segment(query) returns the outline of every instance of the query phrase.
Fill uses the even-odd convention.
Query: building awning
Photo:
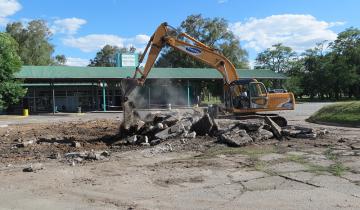
[[[129,77],[132,77],[135,69],[127,67],[81,67],[59,66],[23,66],[20,72],[16,73],[16,77],[20,79],[36,81],[91,81],[106,80],[118,80]],[[222,79],[222,75],[215,69],[207,68],[153,68],[149,74],[148,79]],[[284,74],[274,72],[270,70],[262,70],[238,69],[237,72],[241,79],[248,79],[252,78],[261,79],[287,79]]]

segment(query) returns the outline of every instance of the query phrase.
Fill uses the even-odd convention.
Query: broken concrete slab
[[[265,115],[265,119],[264,117],[266,123],[270,126],[271,126],[271,130],[276,138],[280,140],[282,140],[282,133],[281,135],[282,130],[280,126],[279,126],[270,118],[266,116]]]
[[[165,124],[170,127],[171,126],[175,125],[179,120],[177,116],[170,116],[170,117],[163,120],[162,123]]]
[[[155,134],[155,138],[161,139],[164,140],[175,137],[180,135],[181,133],[176,132],[172,133],[170,133],[171,128],[167,128]]]
[[[169,114],[158,113],[156,114],[155,115],[153,121],[154,124],[161,123],[163,123],[163,121],[173,116]]]
[[[209,114],[205,114],[202,118],[193,124],[192,123],[191,131],[195,131],[197,134],[198,135],[202,136],[210,133],[211,130],[213,126],[213,122]]]
[[[257,131],[263,127],[264,125],[265,124],[263,119],[247,119],[245,120],[239,120],[237,124],[240,128],[245,129],[247,131]]]
[[[327,132],[326,128],[324,131],[324,129],[317,131],[315,129],[304,127],[299,126],[295,126],[291,125],[293,126],[287,126],[282,128],[282,134],[285,136],[287,136],[295,138],[300,138],[313,139],[317,138],[317,133],[322,136],[326,134]]]
[[[121,125],[122,130],[126,131],[130,130],[134,123],[135,122],[140,119],[140,117],[137,111],[133,110],[135,109],[135,105],[132,101],[128,101],[124,103],[123,106],[124,113],[123,114],[124,118]]]
[[[256,142],[263,141],[273,138],[273,133],[267,130],[261,128],[257,131],[249,132],[248,133],[255,143]]]
[[[354,150],[360,150],[360,142],[358,143],[354,143],[349,146]]]
[[[230,146],[237,147],[245,146],[246,145],[253,141],[253,139],[247,134],[246,130],[244,130],[239,128],[235,128],[233,129],[220,135],[219,137],[219,141],[224,143]]]
[[[66,158],[71,158],[82,157],[82,158],[86,157],[87,153],[85,152],[69,152],[71,153],[67,153],[63,156]]]
[[[311,139],[316,139],[317,135],[316,133],[300,133],[296,135],[296,138],[300,138]]]
[[[169,131],[170,135],[172,133],[178,133],[180,134],[184,132],[185,130],[185,128],[183,124],[182,123],[178,123],[174,125],[169,128]]]
[[[238,120],[232,119],[214,119],[214,128],[215,126],[217,130],[219,134],[220,134],[229,130],[237,126]]]

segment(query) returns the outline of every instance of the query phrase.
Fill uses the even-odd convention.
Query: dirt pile
[[[120,122],[116,120],[92,120],[90,121],[77,121],[66,123],[37,124],[15,125],[4,128],[0,128],[0,163],[8,164],[14,162],[30,162],[34,160],[53,159],[62,159],[66,153],[92,151],[104,151],[109,150],[109,144],[113,141],[120,138],[119,135],[119,126]]]

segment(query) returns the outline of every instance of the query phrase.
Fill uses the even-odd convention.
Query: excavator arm
[[[162,23],[151,37],[148,43],[142,56],[139,61],[139,65],[141,64],[147,54],[148,54],[147,60],[142,71],[139,66],[136,69],[133,79],[137,80],[138,85],[143,85],[155,62],[160,52],[166,45],[183,52],[202,62],[207,64],[212,67],[218,70],[222,75],[224,79],[225,84],[228,85],[233,81],[238,80],[238,76],[235,68],[233,64],[224,56],[216,50],[204,44],[192,37],[185,33],[177,32],[175,28],[169,27],[167,23]],[[140,74],[140,78],[138,78],[138,74]]]
[[[234,113],[253,113],[261,111],[294,110],[295,100],[293,93],[274,93],[268,94],[266,88],[263,83],[259,82],[255,79],[239,80],[235,67],[227,58],[218,51],[204,44],[185,33],[179,32],[175,29],[167,25],[167,23],[162,23],[151,37],[146,47],[142,56],[139,61],[139,66],[147,55],[147,60],[143,69],[137,67],[132,79],[124,80],[123,91],[123,96],[125,97],[138,85],[143,85],[161,51],[165,46],[169,46],[176,50],[178,50],[187,54],[199,61],[205,63],[219,71],[222,75],[224,79],[224,83],[225,103],[226,109]],[[250,94],[242,95],[249,90]]]

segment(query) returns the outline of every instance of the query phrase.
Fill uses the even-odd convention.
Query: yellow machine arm
[[[239,80],[235,67],[228,59],[215,49],[211,48],[185,33],[178,32],[177,30],[167,25],[167,23],[162,23],[151,37],[139,62],[141,64],[147,54],[147,60],[143,70],[142,70],[137,66],[132,80],[125,80],[129,85],[124,85],[123,91],[125,96],[137,85],[143,85],[162,49],[167,45],[175,49],[183,52],[191,56],[197,60],[207,64],[216,69],[221,73],[224,79],[224,91],[225,95],[224,100],[226,109],[233,113],[253,113],[263,111],[290,110],[294,109],[295,103],[295,99],[293,93],[268,93],[263,83],[259,82],[255,79]]]
[[[138,62],[141,63],[149,50],[147,61],[143,70],[137,67],[133,78],[137,80],[138,84],[143,85],[160,52],[165,45],[170,46],[177,50],[179,50],[193,57],[198,60],[203,62],[218,70],[222,75],[226,85],[230,84],[231,82],[239,79],[234,66],[226,57],[221,54],[216,50],[204,44],[185,33],[178,33],[175,29],[171,27],[166,23],[162,23],[151,37],[148,43],[142,56]],[[193,43],[182,41],[182,38],[186,38],[186,39],[191,41]],[[142,76],[137,79],[138,73]]]

